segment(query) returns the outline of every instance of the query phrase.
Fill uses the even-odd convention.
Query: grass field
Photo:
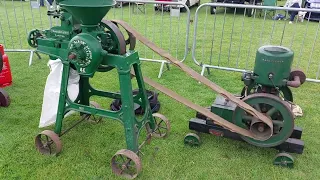
[[[40,155],[34,147],[34,137],[43,130],[38,128],[44,88],[49,69],[46,65],[48,58],[42,54],[42,61],[34,57],[32,67],[28,66],[29,53],[8,53],[13,77],[13,85],[4,89],[10,94],[12,102],[9,108],[0,108],[0,179],[119,179],[111,172],[110,159],[118,150],[126,148],[123,128],[120,123],[108,119],[97,125],[84,122],[62,137],[63,149],[59,157],[48,157]],[[319,167],[320,163],[319,142],[320,114],[319,110],[320,103],[319,84],[306,82],[301,88],[293,89],[294,100],[303,110],[304,116],[296,119],[295,123],[304,130],[302,139],[305,143],[304,153],[300,155],[293,154],[295,161],[295,169],[278,168],[272,165],[272,161],[277,152],[273,149],[266,149],[255,147],[246,143],[201,134],[202,144],[198,149],[183,145],[183,137],[190,132],[188,128],[188,120],[196,115],[194,111],[160,93],[161,108],[160,112],[168,117],[171,123],[172,131],[167,139],[153,139],[150,145],[144,147],[142,160],[143,170],[137,179],[318,179],[320,175]],[[11,1],[7,2],[1,1],[0,12],[1,30],[6,38],[7,48],[28,48],[26,35],[32,28],[45,28],[48,21],[45,8],[41,8],[40,13],[34,8],[34,23],[28,2],[24,3],[15,2],[17,18],[16,24]],[[185,36],[183,32],[186,23],[172,19],[172,25],[179,23],[182,30],[171,30],[169,24],[161,25],[162,21],[168,22],[169,14],[165,13],[165,19],[157,18],[153,21],[140,14],[130,17],[127,9],[125,9],[123,19],[130,22],[137,29],[179,58],[183,59]],[[157,79],[159,64],[142,62],[143,74],[162,84],[198,104],[204,107],[211,105],[216,94],[203,85],[199,84],[180,70],[172,66],[170,70],[165,72],[161,79]],[[239,94],[244,84],[240,81],[241,74],[237,73],[214,70],[208,78],[231,93]],[[97,73],[92,81],[96,87],[111,91],[119,91],[117,73],[113,71],[107,74]],[[247,48],[241,53],[241,59],[245,59],[248,54],[249,45],[252,44],[251,59],[259,43],[250,43],[248,32],[253,28],[245,25],[242,46]],[[142,57],[152,57],[149,50],[138,44],[138,50]],[[185,63],[200,73],[201,69],[193,63],[189,53]],[[96,98],[95,100],[105,108],[109,108],[111,100]],[[204,57],[201,61],[209,61],[207,54],[210,48],[210,39],[204,44],[205,48]],[[64,120],[64,128],[79,118],[76,114]],[[229,41],[227,40],[220,56],[224,57],[229,53],[228,49]],[[300,23],[297,27],[297,38],[304,36],[305,28],[299,29]],[[232,45],[236,52],[240,36],[235,36]],[[316,64],[320,56],[317,51],[312,56]],[[225,36],[229,39],[228,33],[233,25],[229,23]],[[116,9],[115,17],[121,17],[121,9]],[[8,17],[11,25],[12,39],[8,30]],[[312,23],[309,28],[314,29],[318,28],[318,23]],[[200,43],[204,34],[200,29],[198,39]],[[310,48],[305,48],[302,52],[310,56]],[[309,45],[314,43],[313,36],[305,43]],[[226,15],[227,20],[233,20],[233,13]],[[239,67],[246,66],[246,60],[239,62]],[[147,21],[147,29],[142,28],[143,21]],[[149,33],[157,30],[157,35],[153,37]],[[192,8],[191,15],[193,19],[196,8]],[[236,27],[241,29],[241,22],[237,21]],[[193,24],[190,28],[190,38],[193,34]],[[204,20],[205,11],[199,15]],[[149,7],[150,18],[153,13]],[[223,63],[228,63],[228,59],[224,59]],[[289,35],[293,29],[288,28]],[[27,24],[24,31],[24,20]],[[183,19],[187,15],[181,14]],[[21,38],[22,45],[18,43]],[[274,40],[280,40],[275,36]],[[200,58],[202,54],[196,54]],[[289,36],[286,40],[291,41]],[[260,35],[257,31],[256,36]]]

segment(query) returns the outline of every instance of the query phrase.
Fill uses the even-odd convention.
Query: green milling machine
[[[28,38],[28,42],[30,46],[36,48],[36,51],[48,55],[52,60],[57,59],[61,59],[63,66],[57,116],[54,131],[49,130],[45,130],[35,137],[35,143],[36,147],[40,153],[48,155],[57,155],[62,149],[62,145],[60,137],[81,122],[87,120],[100,121],[102,117],[110,118],[121,122],[124,126],[127,149],[122,149],[115,153],[111,160],[111,165],[112,169],[115,174],[129,178],[135,178],[142,169],[140,157],[138,155],[142,146],[149,143],[151,136],[156,137],[166,137],[170,130],[170,123],[166,117],[158,113],[152,113],[147,96],[145,85],[143,80],[138,52],[134,51],[132,45],[132,36],[129,50],[127,50],[128,41],[125,40],[124,36],[116,24],[107,20],[102,20],[109,10],[115,5],[115,1],[111,0],[55,0],[61,9],[49,12],[48,15],[61,19],[61,25],[42,31],[35,29],[30,32]],[[108,92],[95,89],[89,82],[96,72],[107,72],[114,69],[118,72],[120,87],[120,93]],[[79,95],[73,103],[68,96],[67,89],[70,68],[76,69],[80,76],[79,85]],[[89,100],[93,96],[98,96],[121,100],[122,103],[120,111],[114,111],[102,109],[98,103]],[[62,124],[64,116],[70,110],[80,112],[81,119],[72,126],[62,132]],[[138,92],[133,97],[132,90],[132,78],[131,70],[134,71],[136,80],[138,85]],[[134,104],[140,105],[144,111],[142,117],[136,117],[134,113]],[[147,131],[147,137],[140,145],[138,141],[139,133],[145,127]]]

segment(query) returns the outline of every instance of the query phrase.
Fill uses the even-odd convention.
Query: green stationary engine
[[[35,143],[38,150],[44,154],[56,154],[60,152],[62,147],[60,137],[73,127],[69,128],[62,132],[62,122],[65,114],[70,111],[75,111],[80,112],[81,116],[80,122],[85,120],[94,119],[94,115],[119,120],[124,126],[127,148],[117,152],[111,160],[112,171],[118,175],[132,178],[136,177],[141,170],[141,161],[137,154],[144,142],[148,142],[152,134],[157,137],[164,137],[169,133],[164,131],[169,131],[169,121],[162,115],[157,113],[153,114],[150,108],[140,67],[140,63],[138,53],[132,49],[134,40],[130,41],[130,50],[126,48],[126,41],[123,35],[115,23],[106,20],[102,20],[108,11],[115,5],[115,1],[111,0],[65,0],[56,2],[60,8],[47,14],[61,20],[61,25],[45,30],[34,30],[29,33],[28,41],[30,46],[35,48],[39,52],[49,55],[51,59],[60,59],[63,64],[63,68],[59,101],[56,122],[54,131],[45,130],[35,137]],[[106,92],[99,90],[93,88],[88,81],[98,72],[107,72],[113,69],[117,70],[120,84],[120,93]],[[79,90],[79,95],[73,103],[68,96],[67,89],[70,68],[76,69],[80,75]],[[95,102],[90,102],[90,96],[98,96],[121,100],[122,104],[120,111],[111,111],[103,109]],[[139,118],[135,117],[134,110],[134,103],[138,104],[144,109],[144,115]],[[140,91],[133,96],[132,91],[132,71],[135,74],[136,80]],[[143,127],[147,129],[147,140],[140,144],[138,142],[138,136]],[[167,127],[161,133],[159,128]]]
[[[243,73],[242,79],[244,82],[245,86],[242,91],[241,95],[244,96],[253,93],[268,93],[273,94],[277,96],[283,96],[284,99],[292,102],[293,98],[292,93],[289,87],[298,87],[305,82],[306,78],[305,74],[299,70],[291,70],[294,54],[291,50],[285,47],[277,46],[261,46],[257,51],[256,55],[255,66],[253,72],[247,72]]]
[[[272,120],[273,124],[273,129],[271,129],[265,124],[242,109],[238,107],[232,102],[221,96],[217,96],[214,102],[210,108],[210,111],[242,128],[249,130],[258,137],[266,140],[257,140],[243,136],[237,134],[227,130],[207,119],[204,115],[197,113],[197,118],[192,118],[189,122],[189,128],[198,132],[203,132],[212,134],[218,136],[222,136],[233,139],[245,141],[253,145],[261,147],[270,147],[275,148],[281,151],[296,153],[302,153],[305,144],[301,140],[302,130],[294,125],[294,121],[295,117],[292,112],[291,105],[293,101],[292,93],[289,87],[298,87],[305,82],[306,78],[305,74],[299,70],[291,70],[294,54],[289,48],[278,46],[262,46],[257,50],[254,69],[252,72],[243,72],[242,79],[245,85],[239,98]],[[293,165],[293,159],[289,154],[283,153],[279,153],[275,159],[274,164],[282,165],[290,167]],[[196,145],[200,144],[200,137],[193,133],[189,133],[185,138],[185,143]]]

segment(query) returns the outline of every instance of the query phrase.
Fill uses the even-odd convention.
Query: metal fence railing
[[[174,56],[182,62],[185,60],[188,54],[189,27],[190,17],[190,10],[186,5],[180,2],[168,2],[132,0],[118,0],[116,6],[107,14],[105,18],[110,19],[121,19],[126,21],[134,28],[153,41],[159,46],[168,51]],[[40,55],[28,45],[27,40],[29,31],[33,29],[47,29],[60,23],[59,19],[47,16],[47,10],[54,7],[56,4],[49,4],[53,1],[44,1],[45,8],[41,6],[38,0],[29,1],[19,0],[0,0],[0,43],[4,44],[6,52],[26,52],[30,53],[29,61],[29,65],[31,65],[34,53],[36,53],[40,59]],[[157,55],[152,51],[141,43],[137,41],[136,49],[139,53],[140,57],[142,61],[162,63],[158,75],[159,79],[164,71],[165,64],[169,69],[169,63],[161,57]],[[180,10],[174,9],[171,8],[179,6]],[[186,11],[180,13],[181,9]]]
[[[287,47],[293,50],[294,56],[293,68],[298,68],[304,71],[308,77],[307,81],[319,82],[320,68],[320,45],[318,38],[320,23],[311,21],[312,17],[318,13],[320,13],[320,9],[291,8],[270,6],[250,5],[244,5],[217,3],[206,3],[199,6],[196,11],[194,25],[194,35],[192,52],[192,56],[195,63],[202,67],[201,76],[207,70],[211,68],[232,71],[241,72],[253,70],[255,60],[256,50],[263,45],[279,45]],[[303,19],[302,12],[300,18],[296,17],[293,23],[289,23],[288,17],[289,17],[288,11],[306,12]],[[284,15],[287,17],[282,20],[273,20],[279,14]],[[251,17],[248,17],[248,12],[250,12]]]
[[[287,47],[295,52],[293,68],[300,68],[306,73],[308,81],[319,82],[320,68],[320,44],[318,40],[320,25],[319,21],[309,20],[316,15],[320,15],[320,9],[290,8],[270,6],[230,4],[222,3],[204,3],[196,9],[193,24],[190,18],[191,13],[188,7],[182,2],[127,0],[117,0],[117,5],[107,14],[106,19],[121,19],[127,22],[138,31],[174,56],[182,62],[189,58],[189,38],[190,30],[193,30],[192,58],[194,62],[202,68],[201,75],[211,68],[231,71],[242,72],[253,69],[256,50],[263,45],[279,45]],[[0,43],[4,44],[7,52],[23,52],[30,53],[29,60],[30,66],[35,53],[40,59],[39,54],[27,44],[27,38],[29,31],[36,28],[41,29],[47,29],[60,23],[58,19],[46,15],[50,6],[49,1],[45,1],[46,7],[39,6],[38,0],[0,0]],[[170,63],[138,41],[136,47],[142,61],[160,63],[159,79],[164,71],[165,67],[169,68]],[[284,15],[288,18],[288,11],[295,11],[306,12],[303,23],[297,17],[291,25],[288,20],[273,20],[278,13]],[[249,11],[251,17],[247,16]],[[177,5],[181,9],[176,9]]]
[[[181,2],[155,1],[133,0],[117,0],[117,8],[113,8],[107,15],[107,19],[121,19],[126,21],[134,28],[146,37],[156,43],[160,47],[166,50],[182,62],[186,59],[188,55],[190,12],[189,8]],[[161,63],[161,64],[158,76],[160,78],[163,72],[165,64],[169,69],[169,62],[139,42],[137,42],[136,50],[139,51],[140,59],[144,61],[155,62]],[[181,7],[177,9],[173,7]]]

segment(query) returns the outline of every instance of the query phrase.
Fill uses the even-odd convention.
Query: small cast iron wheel
[[[287,101],[293,102],[293,96],[291,91],[289,87],[285,86],[284,86],[280,88],[279,89],[279,93],[281,93],[280,97],[282,97]],[[245,94],[248,95],[255,93],[256,89],[259,88],[257,85],[253,85],[253,84],[248,86],[243,87],[241,94],[242,97],[246,96],[245,95]]]
[[[304,72],[302,70],[298,69],[295,69],[291,71],[290,74],[289,79],[290,81],[294,80],[295,75],[296,76],[299,76],[301,84],[303,84],[306,80],[306,76]]]
[[[121,149],[123,150],[120,150],[112,157],[111,162],[111,167],[114,174],[127,178],[132,179],[136,178],[141,171],[142,169],[141,161],[137,154],[131,151],[126,149]]]
[[[39,134],[35,137],[35,145],[37,149],[41,154],[48,155],[57,155],[62,149],[62,144],[60,139],[58,135],[54,132],[50,130],[45,130]]]
[[[102,117],[101,116],[95,117],[97,116],[93,115],[88,114],[87,117],[88,115],[87,120],[90,122],[95,123],[99,123],[102,119]],[[97,103],[93,101],[90,101],[90,105],[94,107],[94,108],[101,109],[101,106]]]
[[[149,122],[145,124],[146,131],[147,135],[146,133],[146,138],[145,141],[146,139],[146,144],[150,144],[151,143],[152,135],[152,128],[151,130],[150,126]]]
[[[245,136],[240,137],[247,142],[256,146],[263,147],[273,147],[278,145],[282,143],[288,139],[292,133],[294,126],[294,117],[288,105],[278,97],[274,95],[270,94],[262,93],[256,93],[248,96],[243,99],[243,101],[251,106],[258,111],[264,114],[268,117],[273,121],[273,133],[271,137],[265,141],[261,141],[250,138]],[[234,110],[233,123],[242,128],[249,130],[251,123],[254,118],[253,116],[242,109],[238,107]]]
[[[155,120],[155,124],[156,126],[154,131],[153,134],[154,137],[159,137],[164,138],[168,136],[171,129],[170,123],[168,119],[163,115],[158,113],[154,113],[153,116]]]
[[[280,153],[278,154],[277,154],[273,162],[274,165],[276,165],[284,167],[293,168],[294,164],[294,159],[290,154],[286,153]]]
[[[10,98],[7,92],[4,90],[0,88],[0,107],[7,107],[9,106],[11,101],[10,102]]]
[[[199,146],[201,143],[200,138],[197,134],[193,133],[188,133],[185,137],[184,139],[184,143],[189,145],[192,146]]]

